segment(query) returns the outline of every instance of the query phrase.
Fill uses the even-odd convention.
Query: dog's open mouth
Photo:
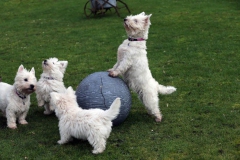
[[[27,92],[28,91],[30,93],[34,92],[35,90],[35,88],[28,88]]]
[[[35,90],[35,88],[27,88],[22,91],[26,94],[30,94],[34,92]]]
[[[34,88],[29,88],[26,90],[34,91],[36,89]]]

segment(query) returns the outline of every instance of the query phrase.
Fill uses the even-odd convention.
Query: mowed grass
[[[147,43],[148,50],[149,66],[155,79],[161,84],[175,86],[178,92],[165,96],[160,95],[160,107],[164,117],[162,123],[156,123],[153,118],[148,115],[143,105],[138,99],[136,94],[132,92],[132,106],[128,117],[120,126],[114,127],[107,143],[107,147],[104,153],[99,155],[93,155],[91,146],[87,141],[76,140],[65,145],[60,145],[56,143],[59,138],[58,121],[55,115],[43,116],[43,108],[37,107],[36,94],[31,95],[31,106],[27,119],[29,124],[25,126],[19,125],[17,130],[11,130],[6,127],[6,118],[0,115],[0,159],[127,159],[138,159],[147,160],[162,159],[166,160],[177,159],[217,159],[240,159],[240,118],[239,114],[240,106],[240,80],[239,76],[240,42],[240,2],[236,0],[205,0],[199,1],[195,0],[169,1],[140,0],[136,1],[125,0],[133,15],[144,11],[148,14],[152,14],[151,21],[151,26]],[[117,48],[127,37],[122,24],[122,18],[129,14],[125,8],[120,10],[121,18],[116,15],[113,10],[105,15],[86,18],[83,9],[84,5],[87,1],[65,1],[43,0],[39,1],[29,0],[1,0],[0,5],[0,75],[3,81],[12,84],[18,67],[21,63],[28,69],[35,68],[38,80],[42,71],[41,64],[42,60],[52,57],[56,57],[69,63],[64,79],[65,86],[70,86],[74,88],[88,75],[95,72],[107,70],[115,64]]]

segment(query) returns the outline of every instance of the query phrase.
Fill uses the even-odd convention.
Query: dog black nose
[[[48,60],[44,60],[44,63],[48,62],[46,61]]]
[[[126,17],[124,20],[125,21],[127,21]]]
[[[34,87],[34,85],[31,84],[30,87],[32,90]]]

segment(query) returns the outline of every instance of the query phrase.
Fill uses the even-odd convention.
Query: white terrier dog
[[[64,73],[68,64],[68,61],[58,61],[58,59],[56,58],[51,58],[44,60],[42,63],[43,73],[42,73],[40,78],[36,85],[36,95],[38,103],[38,106],[43,106],[43,104],[45,109],[44,114],[47,115],[53,113],[49,108],[50,97],[50,93],[54,91],[55,92],[64,92],[67,90],[66,89],[63,82]]]
[[[158,93],[163,94],[170,94],[176,90],[176,88],[169,86],[164,86],[159,84],[152,76],[151,72],[149,68],[148,63],[146,48],[146,41],[148,38],[148,32],[150,25],[150,15],[146,15],[143,11],[142,13],[134,16],[127,16],[124,20],[124,26],[128,36],[128,39],[124,40],[122,44],[119,46],[118,51],[117,63],[113,67],[113,68],[108,70],[110,76],[115,77],[119,75],[122,75],[125,81],[131,89],[138,93],[139,97],[142,101],[148,111],[148,113],[154,116],[156,121],[159,122],[162,120],[162,115],[159,108],[159,104]]]
[[[52,110],[55,110],[55,113],[59,120],[59,129],[61,138],[57,143],[62,144],[69,142],[68,141],[72,140],[72,137],[81,139],[86,140],[92,145],[94,149],[93,149],[92,153],[96,154],[101,153],[105,150],[106,141],[110,134],[112,125],[112,120],[116,118],[119,113],[121,104],[120,98],[116,98],[108,110],[105,111],[101,109],[93,109],[85,110],[79,107],[77,102],[75,93],[70,86],[65,93],[61,93],[53,92],[50,93],[51,97],[50,105]]]
[[[28,124],[28,123],[25,119],[29,110],[30,106],[30,94],[34,92],[35,90],[35,85],[37,81],[35,75],[35,71],[33,67],[30,72],[23,68],[25,67],[22,65],[20,65],[17,72],[13,86],[6,83],[0,82],[0,108],[7,119],[7,126],[12,129],[16,129],[17,127],[16,122],[17,118],[20,124]]]

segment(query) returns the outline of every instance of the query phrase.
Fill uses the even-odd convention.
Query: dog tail
[[[164,86],[159,84],[158,87],[158,92],[161,94],[170,94],[176,91],[177,89],[175,87],[171,86]]]
[[[104,112],[104,116],[110,120],[114,120],[118,115],[120,111],[121,102],[120,98],[116,98],[111,105],[109,109]]]

